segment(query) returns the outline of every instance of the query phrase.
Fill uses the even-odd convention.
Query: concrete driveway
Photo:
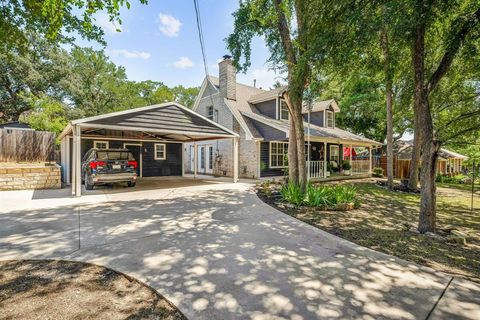
[[[319,318],[404,319],[427,319],[480,318],[480,286],[414,264],[355,245],[296,220],[266,205],[257,198],[248,183],[217,183],[204,180],[196,181],[177,179],[168,181],[151,181],[136,189],[102,188],[81,198],[69,198],[67,190],[0,192],[0,259],[52,258],[93,262],[127,273],[149,284],[174,303],[191,319],[315,319]]]

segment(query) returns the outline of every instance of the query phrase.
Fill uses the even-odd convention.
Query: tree
[[[97,41],[104,44],[103,37],[103,30],[95,25],[95,20],[94,16],[97,12],[102,11],[107,13],[110,21],[121,24],[119,12],[121,7],[125,6],[130,9],[130,3],[126,0],[108,0],[100,1],[78,0],[11,0],[0,2],[0,42],[9,50],[12,48],[23,49],[28,42],[28,38],[25,37],[25,31],[30,32],[35,32],[49,40],[56,42],[71,42],[74,38],[73,34],[76,33],[82,37],[91,40]],[[139,0],[140,3],[145,4],[148,0]]]
[[[436,164],[441,143],[436,137],[434,127],[430,97],[432,93],[438,86],[441,80],[446,76],[459,52],[469,43],[475,42],[478,38],[480,15],[480,7],[477,1],[471,1],[459,3],[455,1],[444,3],[435,3],[425,0],[416,0],[414,6],[415,18],[414,31],[412,35],[412,46],[414,85],[415,143],[414,147],[418,148],[420,141],[421,151],[421,195],[419,221],[418,228],[421,233],[430,232],[435,232],[436,226],[436,186],[435,182]],[[441,45],[437,50],[426,51],[426,42],[433,44],[430,37],[434,37],[440,33],[439,41]],[[445,30],[429,33],[430,29],[438,29],[440,21]],[[479,53],[470,46],[470,51],[466,57],[474,56]],[[431,70],[426,69],[426,62],[433,61]]]
[[[35,97],[39,98],[43,95],[48,95],[62,100],[64,93],[64,89],[71,80],[71,74],[69,68],[69,58],[67,52],[56,45],[49,42],[43,39],[35,33],[30,33],[25,35],[28,39],[28,43],[25,51],[10,50],[12,51],[0,50],[0,121],[17,121],[22,113],[32,108],[31,100]],[[0,45],[4,49],[4,44]]]
[[[319,15],[322,12],[315,1],[303,0],[248,0],[240,3],[240,7],[234,14],[234,30],[227,39],[227,45],[233,56],[235,62],[240,71],[246,71],[250,65],[251,43],[253,38],[257,36],[263,37],[271,53],[270,60],[274,69],[287,70],[288,87],[284,95],[290,114],[289,145],[288,149],[289,179],[304,189],[306,185],[305,138],[302,113],[304,92],[311,79],[311,64],[312,52],[309,45],[322,36],[318,27],[314,23],[322,19]],[[239,63],[243,56],[245,62]]]
[[[33,109],[22,116],[22,121],[29,124],[31,128],[38,130],[55,132],[56,133],[60,133],[64,129],[68,122],[68,111],[67,106],[55,99],[45,95],[39,98],[34,97],[31,102]]]

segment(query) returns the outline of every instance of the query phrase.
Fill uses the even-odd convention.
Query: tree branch
[[[451,24],[455,27],[462,22],[459,20],[464,20],[464,24],[459,27],[457,32],[453,36],[451,40],[448,44],[443,56],[437,68],[430,78],[427,84],[427,92],[430,93],[436,87],[438,83],[441,79],[446,73],[449,69],[452,63],[455,56],[463,44],[464,40],[470,32],[478,23],[480,19],[480,8],[478,8],[473,14],[467,17],[460,17],[455,21]]]
[[[282,43],[285,53],[288,65],[292,65],[296,64],[296,58],[292,43],[291,37],[290,36],[290,32],[288,24],[287,19],[283,10],[281,7],[282,3],[282,0],[275,0],[274,5],[275,3],[275,8],[278,13],[278,27]]]

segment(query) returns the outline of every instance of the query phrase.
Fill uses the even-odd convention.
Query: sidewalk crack
[[[430,319],[430,318],[437,306],[440,301],[441,300],[448,289],[450,285],[454,278],[455,277],[451,277],[449,281],[445,287],[437,300],[430,311],[427,315],[426,320]]]

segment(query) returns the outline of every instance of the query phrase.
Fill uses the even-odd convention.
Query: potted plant
[[[345,175],[350,175],[350,171],[351,167],[350,162],[348,160],[344,160],[342,163],[342,168]]]

